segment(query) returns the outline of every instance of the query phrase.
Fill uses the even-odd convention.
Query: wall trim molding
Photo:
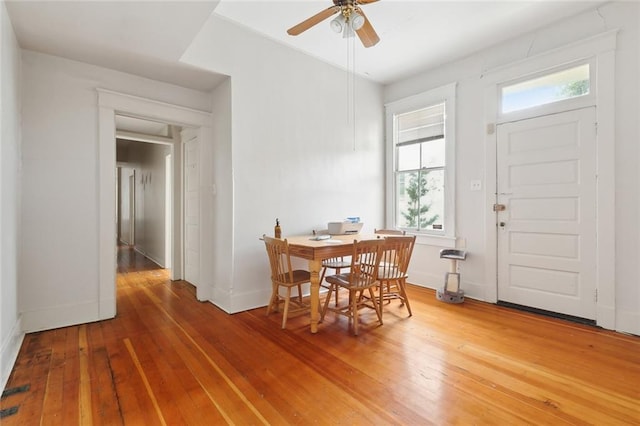
[[[615,56],[618,30],[611,30],[598,35],[555,48],[537,55],[507,64],[486,72],[482,77],[486,80],[485,91],[485,126],[494,127],[500,120],[498,104],[498,85],[503,82],[579,60],[593,59],[597,70],[593,87],[597,90],[594,102],[598,127],[596,144],[597,170],[597,194],[596,233],[597,237],[596,258],[597,266],[596,287],[598,291],[598,299],[596,303],[596,324],[607,329],[617,329],[616,325],[615,236],[615,153],[610,147],[615,145]],[[487,286],[486,300],[494,303],[498,301],[497,260],[497,229],[494,214],[487,214],[485,221],[485,246],[486,260],[485,278]],[[496,173],[497,131],[485,133],[485,204],[487,208],[495,203]]]
[[[103,319],[98,316],[100,306],[98,301],[93,301],[89,302],[84,302],[75,304],[63,305],[22,312],[22,330],[26,333],[37,332],[97,321]]]
[[[211,113],[181,106],[100,88],[96,88],[98,112],[98,212],[99,216],[98,261],[99,287],[97,309],[99,320],[113,318],[116,314],[116,221],[114,205],[116,197],[116,137],[115,118],[116,114],[145,119],[152,119],[185,127],[197,128],[200,133],[207,135],[212,123]],[[171,263],[174,271],[180,266],[182,235],[181,220],[176,220],[173,227],[174,257]],[[182,163],[181,148],[173,147],[174,168]],[[208,299],[208,289],[197,287],[198,300]],[[174,201],[174,218],[181,218],[182,204]],[[183,180],[177,179],[178,174],[174,172],[175,186],[181,188]],[[181,191],[174,188],[174,193],[181,194]],[[183,276],[181,270],[176,277]]]
[[[21,317],[20,315],[18,319],[14,324],[10,331],[6,340],[2,344],[0,351],[0,389],[4,390],[9,377],[17,358],[25,335],[22,324]]]
[[[640,313],[628,311],[618,311],[618,317],[615,323],[617,327],[616,330],[620,332],[632,334],[640,337]]]

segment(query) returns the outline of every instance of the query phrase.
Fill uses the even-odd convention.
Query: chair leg
[[[378,290],[379,297],[379,301],[378,306],[382,309],[384,297],[384,292],[383,290],[385,282],[380,282],[379,291]],[[388,287],[387,288],[388,290]]]
[[[335,297],[335,306],[338,307],[338,295],[339,287],[337,286],[335,286],[335,293],[334,291]],[[341,268],[337,268],[336,270],[336,274],[340,274]],[[330,293],[329,296],[331,295]]]
[[[409,313],[409,316],[412,316],[412,313],[410,305],[409,300],[406,293],[406,283],[404,279],[398,282],[399,290],[401,293],[404,303],[405,303]]]
[[[325,299],[325,300],[320,313],[321,314],[319,323],[323,321],[330,301],[331,296],[331,292],[335,289],[333,288],[336,287],[335,291],[337,292],[337,286],[333,284],[330,284],[329,293]]]
[[[321,285],[323,281],[326,273],[327,267],[325,266],[322,271],[319,281],[319,282]]]
[[[353,319],[353,325],[354,335],[358,336],[358,312],[357,308],[358,304],[358,297],[350,291],[349,300],[350,298],[350,304],[351,316]]]
[[[370,294],[371,300],[373,304],[378,318],[381,325],[383,324],[382,315],[382,304],[377,302],[376,298],[373,292],[373,288],[371,287],[368,289]]]
[[[266,314],[267,316],[271,313],[273,308],[273,312],[277,312],[279,309],[278,290],[278,286],[274,283],[272,281],[272,294],[267,310]]]
[[[287,294],[285,300],[284,312],[283,314],[282,329],[286,329],[286,323],[288,315],[289,307],[291,292],[291,287],[287,287]]]
[[[302,295],[301,285],[299,285],[297,286],[298,294],[298,302],[301,306],[303,302]]]
[[[327,297],[330,298],[333,292],[335,295],[335,305],[337,308],[338,304],[338,293],[339,287],[334,287],[330,284]],[[319,280],[320,285],[323,281],[325,277],[326,272],[328,268],[324,266]],[[341,268],[336,268],[336,274],[340,274],[341,270]]]
[[[319,281],[319,282],[321,286],[323,282],[328,268],[326,266],[324,267],[323,267]],[[328,283],[326,283],[330,285],[329,286],[328,290],[327,299],[331,299],[333,285]],[[336,297],[336,306],[337,304],[337,295]]]

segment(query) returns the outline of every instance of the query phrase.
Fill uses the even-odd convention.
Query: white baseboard
[[[616,330],[616,313],[615,308],[611,307],[602,306],[598,305],[597,307],[596,320],[596,324],[601,327],[607,329],[612,330]]]
[[[616,331],[627,333],[640,336],[640,313],[635,312],[623,311],[619,311],[618,314],[616,324]]]
[[[410,271],[409,275],[408,282],[412,284],[427,288],[436,289],[444,284],[444,274],[440,275],[440,274],[420,272],[415,272]]]
[[[271,292],[270,286],[266,286],[259,290],[247,292],[231,296],[228,306],[220,306],[215,300],[211,300],[212,303],[229,313],[234,313],[266,306],[270,298]],[[444,275],[440,276],[435,274],[421,274],[420,277],[411,276],[408,281],[411,284],[427,288],[434,289],[441,288],[444,283]],[[483,301],[485,293],[484,287],[480,284],[463,280],[461,286],[465,293],[466,297]],[[309,284],[303,286],[303,292],[304,296],[309,296]],[[432,284],[438,282],[437,286]]]
[[[271,286],[269,285],[258,290],[250,291],[239,294],[235,294],[230,296],[224,292],[218,295],[219,297],[211,299],[210,302],[221,309],[230,314],[236,313],[248,310],[267,306],[271,296]],[[309,296],[310,292],[309,283],[302,286],[303,297]],[[229,300],[226,304],[220,303],[224,300]],[[291,294],[296,295],[295,288]],[[321,293],[326,290],[320,288]],[[216,296],[215,290],[213,295]]]
[[[271,296],[271,285],[267,288],[251,291],[240,294],[233,294],[230,301],[230,308],[229,313],[235,313],[266,306],[268,303]]]
[[[436,290],[444,286],[445,275],[424,273],[420,274],[413,274],[408,277],[408,282],[415,285]],[[483,284],[465,280],[462,274],[460,288],[464,291],[465,297],[467,297],[478,300],[483,301],[487,300],[486,295],[486,290]]]
[[[116,301],[115,297],[108,299],[104,298],[100,300],[99,316],[99,320],[104,320],[114,318],[116,315]]]
[[[144,255],[146,257],[161,268],[165,268],[164,263],[165,262],[148,253]]]
[[[18,355],[21,346],[24,339],[25,334],[22,330],[21,322],[21,318],[17,319],[5,341],[3,341],[0,347],[0,389],[4,390]]]
[[[151,254],[145,251],[138,246],[134,246],[134,251],[145,257],[153,262],[157,265],[162,268],[165,268],[164,263],[165,262],[157,258]]]
[[[92,322],[100,320],[100,304],[96,301],[78,304],[61,306],[26,312],[22,312],[22,325],[23,331],[27,333],[59,328],[74,325]]]

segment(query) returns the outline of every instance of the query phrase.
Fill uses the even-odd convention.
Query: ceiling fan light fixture
[[[342,15],[339,15],[330,22],[330,26],[333,31],[337,33],[341,33],[342,32],[344,27],[345,19]]]
[[[353,30],[351,25],[349,24],[344,26],[343,34],[342,32],[343,38],[355,37],[354,36],[355,34]]]
[[[332,5],[326,8],[288,29],[287,34],[294,36],[299,35],[319,23],[331,18],[330,27],[333,31],[345,38],[358,37],[365,48],[369,48],[377,44],[380,40],[378,35],[360,7],[372,3],[378,2],[380,0],[331,0]]]
[[[351,25],[352,29],[356,31],[362,28],[365,22],[365,18],[359,13],[357,12],[353,12],[351,16]]]

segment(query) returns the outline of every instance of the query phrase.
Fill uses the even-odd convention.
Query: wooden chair
[[[382,307],[385,301],[389,302],[394,299],[401,299],[401,305],[406,305],[410,317],[412,314],[410,305],[406,290],[406,286],[407,272],[415,243],[416,235],[411,236],[395,236],[385,237],[378,272],[378,279],[380,283],[378,296],[379,300],[379,305]]]
[[[332,293],[335,294],[335,306],[338,306],[338,301],[339,297],[338,292],[338,288],[334,288],[328,283],[324,281],[327,269],[332,269],[335,271],[332,275],[340,274],[342,269],[346,269],[351,267],[351,259],[343,257],[336,257],[327,259],[322,262],[322,267],[323,267],[320,279],[320,285],[328,290],[326,298],[330,300]]]
[[[339,298],[338,291],[332,291],[331,285],[325,282],[324,280],[327,270],[330,269],[334,270],[333,274],[340,274],[342,269],[350,268],[351,264],[351,259],[348,257],[341,256],[343,257],[336,257],[323,260],[322,265],[322,270],[321,275],[319,281],[321,287],[326,288],[328,291],[326,298],[330,298],[333,292],[335,295],[335,306],[337,306]],[[326,230],[313,231],[313,235],[328,235],[328,230],[324,229]]]
[[[406,231],[402,230],[392,229],[374,229],[374,234],[381,234],[398,236],[402,236],[406,235]]]
[[[310,283],[310,272],[303,270],[292,270],[288,241],[274,238],[263,235],[263,238],[269,259],[271,271],[272,293],[266,314],[269,315],[272,309],[277,312],[282,301],[284,301],[284,309],[282,323],[282,329],[286,329],[286,322],[288,317],[290,302],[294,303],[297,307],[296,311],[304,310],[308,309],[308,305],[303,303],[301,285],[306,283]],[[293,301],[291,299],[291,291],[292,287],[297,287],[298,295]],[[280,296],[280,287],[286,288],[286,296]]]
[[[402,230],[392,229],[374,229],[374,233],[377,234],[396,235],[406,235],[406,231]]]
[[[354,243],[350,272],[346,274],[338,274],[327,277],[326,281],[331,285],[330,292],[343,288],[349,292],[349,304],[345,306],[330,308],[329,303],[330,297],[325,298],[320,321],[324,320],[325,314],[329,310],[341,315],[347,316],[352,324],[354,334],[358,336],[358,310],[363,307],[373,308],[381,325],[383,324],[381,309],[373,291],[379,284],[377,276],[384,240],[367,240]],[[362,296],[366,290],[369,294],[368,300],[372,302],[370,306]]]

